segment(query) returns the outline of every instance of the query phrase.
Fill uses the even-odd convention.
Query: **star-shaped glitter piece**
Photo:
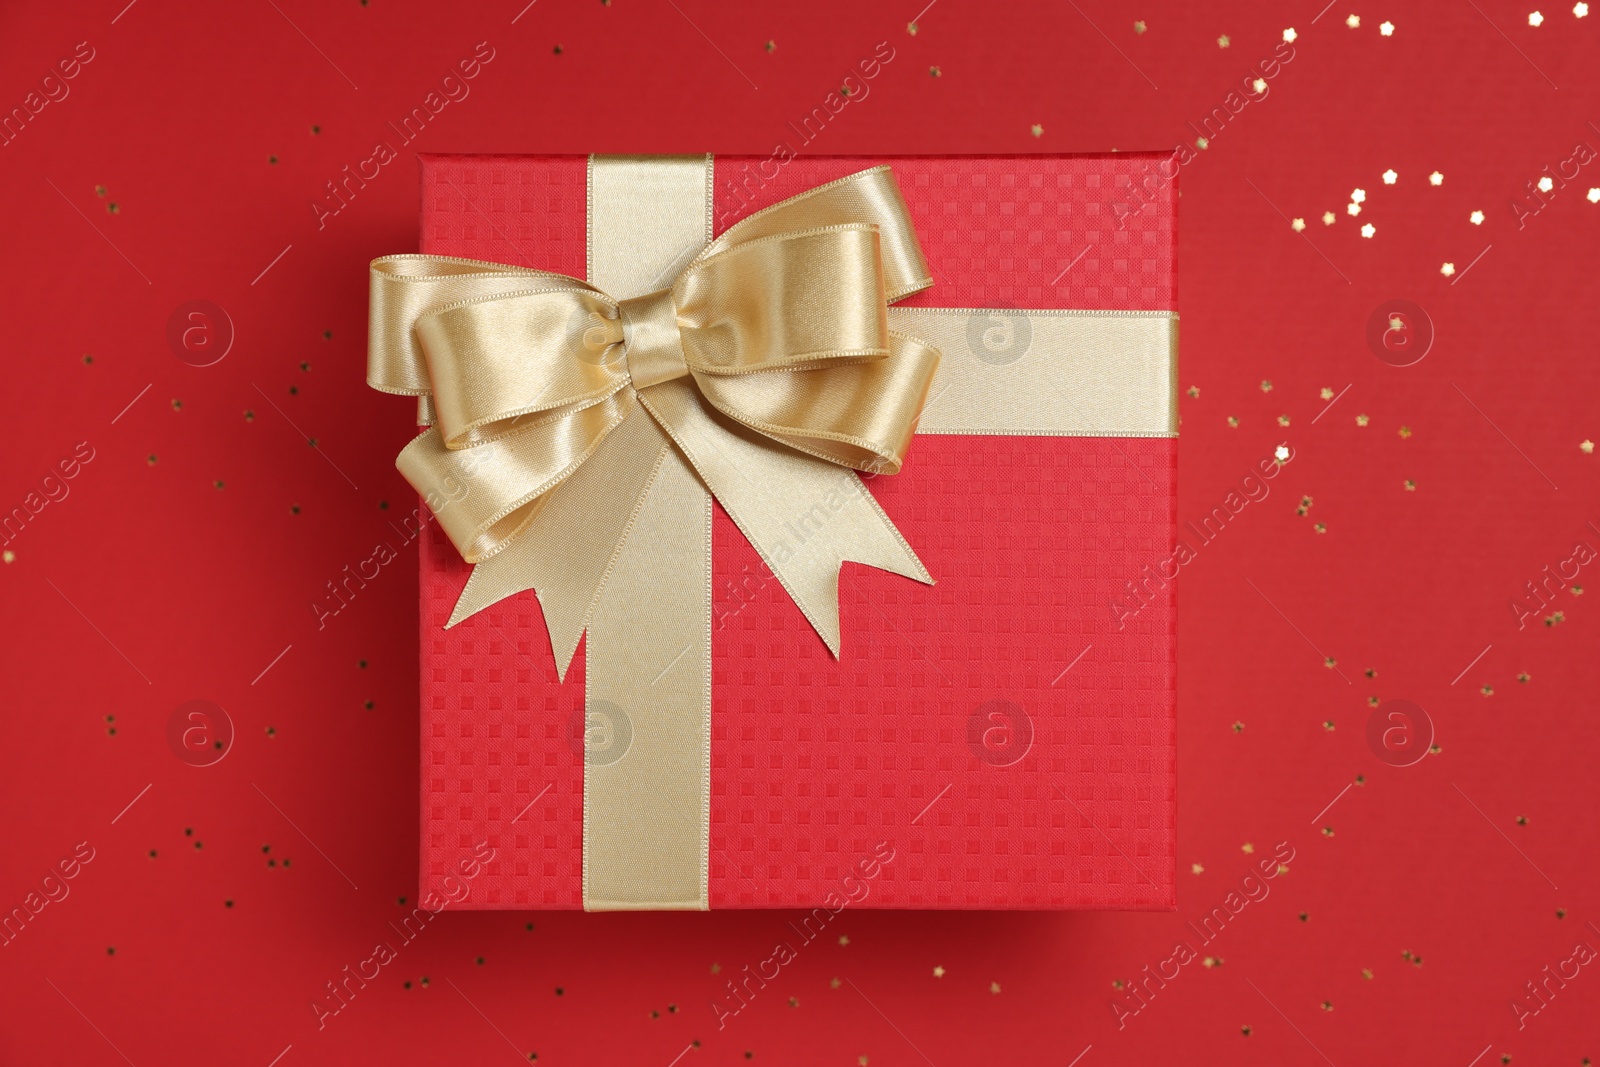
[[[1474,210],[1469,217],[1470,222],[1474,225],[1482,225],[1486,217],[1483,211],[1479,210]]]
[[[1284,30],[1282,36],[1283,41],[1287,43],[1292,43],[1297,39],[1297,34],[1294,28],[1291,27]]]
[[[1548,176],[1543,176],[1539,181],[1537,186],[1540,192],[1549,193],[1553,188],[1553,179]]]
[[[1319,393],[1320,398],[1325,401],[1333,399],[1334,391],[1328,387],[1322,387]]]
[[[989,988],[990,993],[998,995],[1001,991],[1001,985],[996,981],[991,981]]]
[[[1350,199],[1355,203],[1363,203],[1366,198],[1366,194],[1363,189],[1357,188],[1352,191]]]
[[[1246,842],[1241,847],[1241,851],[1248,855],[1254,853],[1254,847],[1252,843]]]
[[[1396,171],[1389,169],[1384,172],[1382,176],[1383,182],[1388,185],[1395,185],[1398,176]]]
[[[1355,420],[1358,427],[1365,427],[1369,425],[1370,417],[1364,414],[1357,415]]]
[[[1204,150],[1208,148],[1209,143],[1208,139],[1204,137],[1201,137],[1196,139],[1196,145],[1199,149]]]
[[[1409,439],[1413,434],[1413,432],[1409,426],[1402,425],[1398,431],[1398,435],[1403,439]]]
[[[719,963],[713,963],[710,968],[711,973],[714,974],[720,973],[721,968]]]
[[[841,935],[838,940],[838,944],[842,946],[848,946],[850,943],[850,938],[846,935]]]
[[[1361,235],[1365,238],[1371,238],[1375,233],[1375,227],[1369,223],[1361,226]]]
[[[1265,393],[1273,390],[1273,384],[1270,379],[1263,379],[1260,386],[1261,390]]]
[[[1392,22],[1386,21],[1380,25],[1379,30],[1380,34],[1385,37],[1392,36],[1395,28]]]
[[[941,978],[945,975],[946,971],[941,965],[936,965],[932,972],[934,977]]]
[[[1252,81],[1252,87],[1255,93],[1260,94],[1265,94],[1267,87],[1267,81],[1263,78],[1257,78]]]
[[[1583,1],[1575,4],[1573,11],[1574,16],[1581,18],[1586,17],[1589,13],[1589,5]]]
[[[1134,32],[1141,35],[1147,31],[1147,25],[1142,19],[1134,22]]]
[[[1198,398],[1200,395],[1200,389],[1196,386],[1190,386],[1187,391],[1187,395],[1191,398]]]
[[[1357,202],[1353,202],[1347,205],[1346,210],[1350,216],[1358,216],[1362,209],[1361,204]]]
[[[1436,187],[1442,185],[1444,178],[1441,172],[1436,171],[1429,174],[1429,181],[1431,185]]]
[[[858,1067],[868,1067],[869,1059],[865,1054],[858,1057]]]
[[[1322,217],[1323,225],[1333,225],[1336,220],[1336,216],[1334,212],[1330,211],[1325,211]]]
[[[5,550],[0,556],[0,560],[7,564],[13,563],[16,558],[14,552],[9,550]]]
[[[1585,454],[1593,454],[1595,447],[1594,441],[1586,438],[1579,446],[1580,450]],[[6,554],[6,561],[9,563],[12,557],[8,551]]]
[[[1291,228],[1296,232],[1302,232],[1306,227],[1305,219],[1296,217],[1291,223]]]
[[[1031,125],[1031,133],[1036,138],[1042,137],[1043,131],[1042,125],[1038,124]]]
[[[1359,28],[1361,21],[1359,16],[1354,14],[1350,14],[1345,21],[1347,27],[1354,29]]]
[[[1192,873],[1197,876],[1203,873],[1205,868],[1201,863],[1193,863],[1191,866]]]
[[[835,977],[830,980],[830,988],[837,989],[841,987],[842,983],[840,979]]]
[[[1456,273],[1456,269],[1453,263],[1449,262],[1444,262],[1439,270],[1443,276],[1448,277],[1452,276]]]
[[[1290,455],[1290,451],[1286,445],[1278,445],[1274,452],[1274,457],[1280,464],[1288,461]]]
[[[1544,18],[1541,12],[1535,10],[1528,15],[1528,24],[1532,27],[1536,28],[1542,25]]]
[[[1593,187],[1588,190],[1586,196],[1587,200],[1591,203],[1600,203],[1600,187]]]
[[[1225,49],[1231,46],[1230,38],[1226,35],[1222,35],[1217,38],[1217,44],[1219,48]]]

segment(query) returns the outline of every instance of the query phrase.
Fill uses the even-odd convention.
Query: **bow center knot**
[[[635,298],[619,301],[619,309],[624,335],[624,355],[634,388],[641,391],[653,385],[685,376],[689,374],[672,289],[666,289]]]

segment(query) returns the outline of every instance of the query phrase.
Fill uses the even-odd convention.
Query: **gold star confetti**
[[[714,962],[711,966],[710,970],[712,974],[720,973],[721,968],[719,963]]]
[[[1444,177],[1441,172],[1436,171],[1429,174],[1429,180],[1431,185],[1436,187],[1442,185],[1443,179]]]
[[[1192,873],[1197,876],[1203,873],[1205,868],[1201,863],[1193,863],[1191,866]]]
[[[1448,277],[1453,276],[1456,272],[1454,264],[1450,262],[1446,262],[1442,264],[1440,271],[1443,276]]]
[[[1398,173],[1391,168],[1383,173],[1382,178],[1383,182],[1388,185],[1392,185],[1396,184]]]
[[[1392,36],[1395,28],[1392,22],[1386,21],[1380,25],[1379,30],[1380,34],[1385,37]]]
[[[1586,17],[1589,13],[1589,5],[1583,1],[1575,4],[1573,9],[1573,13],[1576,17],[1581,18]]]
[[[15,554],[10,550],[5,550],[0,556],[0,560],[7,564],[14,562],[16,558]]]
[[[1398,435],[1403,439],[1409,439],[1412,435],[1412,429],[1408,426],[1402,425],[1398,431]]]
[[[1334,657],[1325,657],[1325,666],[1329,669],[1335,669],[1337,661]]]
[[[946,971],[941,965],[936,965],[932,972],[935,978],[941,978],[945,975]]]
[[[1363,203],[1366,198],[1366,194],[1363,189],[1357,188],[1352,191],[1350,200],[1355,203]]]
[[[1375,227],[1369,223],[1361,226],[1361,235],[1365,238],[1371,238],[1375,233]]]
[[[1327,528],[1324,524],[1319,522],[1313,525],[1314,532],[1318,534],[1326,534]]]
[[[1362,208],[1360,203],[1356,202],[1352,202],[1345,207],[1348,215],[1353,216],[1358,216],[1361,212]]]
[[[858,1057],[858,1067],[868,1067],[869,1059],[865,1054]]]
[[[1234,732],[1239,733],[1243,732],[1245,725],[1242,721],[1234,721],[1232,729],[1233,728]]]
[[[1254,853],[1254,847],[1252,843],[1246,842],[1241,847],[1241,851],[1248,855]]]
[[[1363,968],[1361,972],[1363,979],[1371,981],[1374,976],[1374,972],[1367,968]]]
[[[1265,94],[1267,85],[1265,78],[1257,78],[1252,81],[1252,89],[1258,94]]]
[[[1280,427],[1286,427],[1290,425],[1290,419],[1288,415],[1284,414],[1277,417],[1277,422]]]
[[[1336,220],[1336,216],[1334,212],[1330,211],[1326,211],[1322,216],[1323,225],[1329,226],[1333,225]]]
[[[1034,124],[1031,128],[1032,135],[1036,138],[1042,137],[1043,131],[1043,127],[1039,124]]]
[[[1290,455],[1290,451],[1286,445],[1278,445],[1274,452],[1274,456],[1278,463],[1282,464],[1288,461]]]
[[[1586,197],[1590,203],[1600,203],[1600,187],[1590,188],[1587,192]]]
[[[1196,386],[1190,386],[1187,391],[1187,395],[1192,398],[1198,398],[1200,395],[1200,389]]]
[[[1481,225],[1484,221],[1486,216],[1484,212],[1480,210],[1474,210],[1469,217],[1470,222],[1474,225]]]
[[[1579,446],[1580,450],[1585,454],[1593,454],[1595,447],[1595,443],[1589,439],[1585,439]]]
[[[1133,27],[1135,33],[1141,35],[1146,32],[1147,26],[1144,20],[1139,20],[1134,22]]]
[[[850,943],[850,938],[846,935],[841,935],[838,940],[839,945],[844,946],[848,946]]]
[[[1406,491],[1416,491],[1416,483],[1410,479],[1406,479],[1404,483],[1404,487]]]
[[[1540,179],[1537,185],[1540,192],[1548,193],[1552,191],[1553,187],[1553,181],[1548,175]]]
[[[1271,392],[1273,388],[1273,385],[1270,379],[1264,379],[1261,383],[1260,388],[1264,393]]]
[[[1238,428],[1240,424],[1238,418],[1233,416],[1228,416],[1226,419],[1228,425],[1232,428]]]
[[[942,77],[942,72],[939,66],[931,66],[929,69],[930,76],[935,78]]]
[[[1531,680],[1531,676],[1526,672],[1521,672],[1515,677],[1519,684],[1526,684]]]
[[[1304,218],[1294,218],[1291,223],[1291,228],[1296,232],[1302,232],[1306,226]]]
[[[1536,28],[1542,25],[1544,18],[1541,12],[1536,10],[1528,15],[1528,24],[1532,27]]]
[[[1231,46],[1230,38],[1226,35],[1222,35],[1217,38],[1217,44],[1219,48],[1225,49]]]
[[[917,23],[913,22],[907,23],[907,33],[912,36],[915,36],[918,32],[918,28]]]
[[[1223,965],[1224,961],[1221,957],[1215,957],[1207,956],[1202,961],[1202,965],[1206,968],[1210,969]]]
[[[840,988],[842,984],[841,980],[835,977],[830,980],[830,988],[835,989]]]
[[[990,993],[998,995],[1001,991],[1001,985],[996,981],[991,981],[989,988]]]
[[[1284,29],[1282,36],[1283,41],[1287,43],[1292,43],[1297,39],[1297,34],[1293,27]]]
[[[1320,398],[1325,401],[1333,398],[1334,394],[1333,390],[1328,387],[1323,387],[1319,392]]]
[[[1348,28],[1354,29],[1359,28],[1361,21],[1359,16],[1354,14],[1350,14],[1345,21]]]
[[[1195,141],[1197,148],[1204,150],[1208,148],[1209,143],[1208,139],[1204,137],[1200,137]]]

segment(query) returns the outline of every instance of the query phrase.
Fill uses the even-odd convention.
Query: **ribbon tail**
[[[641,403],[655,416],[767,564],[837,659],[841,644],[838,597],[840,567],[844,561],[858,562],[933,585],[932,577],[854,471],[775,445],[770,440],[705,406],[689,381],[681,379],[657,385],[640,394]]]
[[[549,634],[559,679],[563,680],[616,560],[621,553],[671,443],[645,412],[635,405],[584,465],[549,493],[546,501],[522,533],[503,550],[475,566],[445,628],[449,628],[504,598],[532,589],[537,595]]]

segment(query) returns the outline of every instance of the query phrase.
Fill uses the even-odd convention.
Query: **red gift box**
[[[933,587],[852,563],[840,575],[842,653],[837,661],[719,505],[714,515],[709,907],[1169,909],[1175,904],[1175,615],[1168,567],[1175,538],[1175,439],[1168,437],[917,435],[902,473],[868,481],[877,500],[938,581]],[[421,556],[421,888],[449,908],[582,908],[584,655],[559,682],[540,605],[526,592],[443,629],[471,570],[435,523],[427,524]],[[715,158],[713,216],[718,234],[750,213],[828,181],[883,163],[894,168],[936,283],[900,306],[1175,311],[1175,170],[1169,155],[1126,153],[1083,157]],[[423,156],[422,251],[586,276],[586,157]]]

